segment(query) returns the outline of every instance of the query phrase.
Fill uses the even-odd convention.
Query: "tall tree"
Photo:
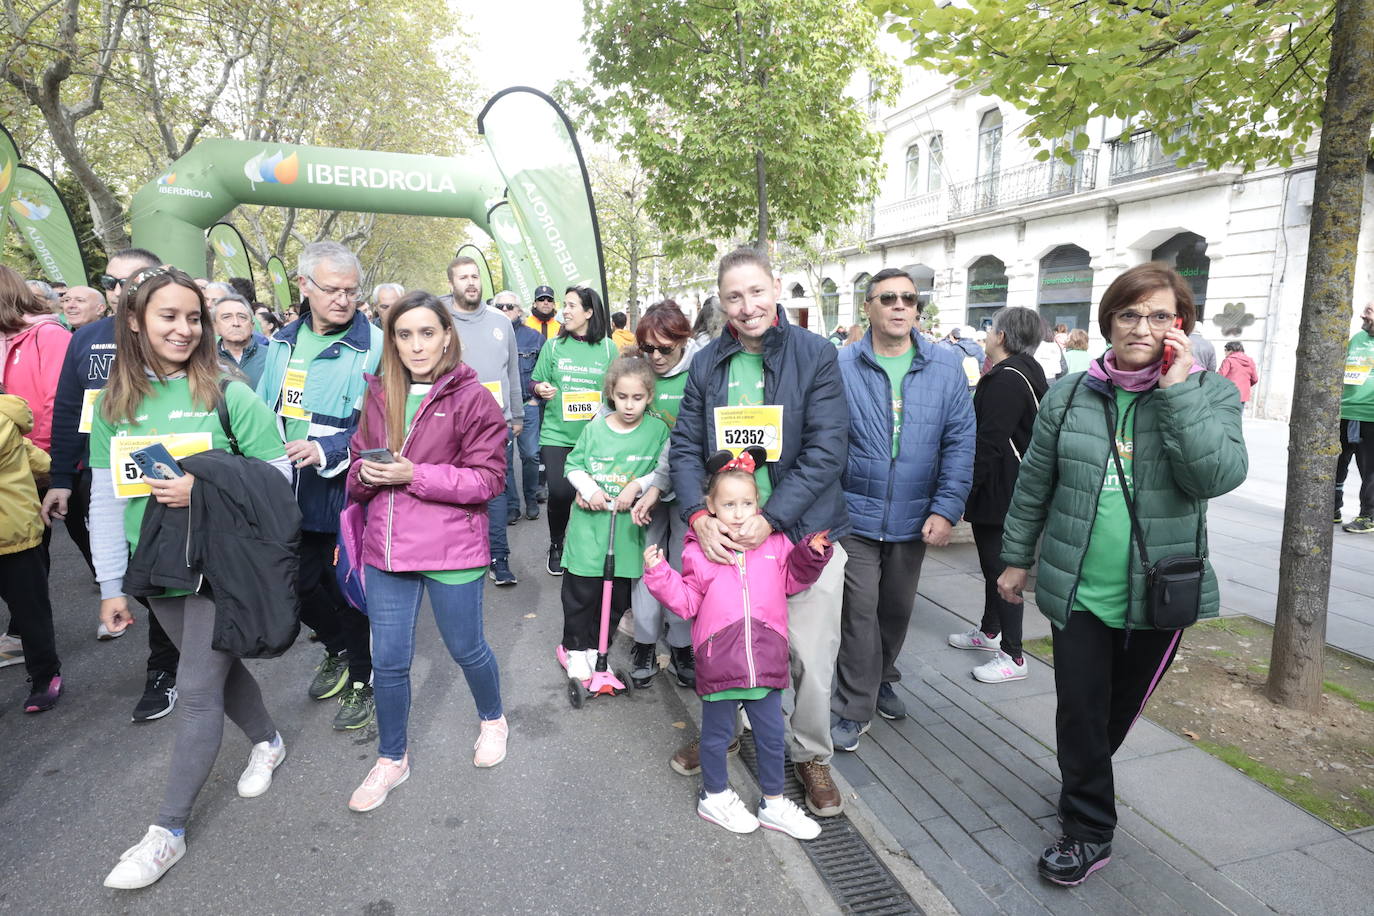
[[[663,233],[668,254],[705,246],[707,238],[751,234],[757,247],[766,248],[779,227],[800,240],[842,223],[873,196],[880,167],[880,138],[869,126],[863,102],[848,91],[853,81],[866,79],[870,95],[889,99],[897,86],[896,68],[878,49],[874,18],[858,0],[583,0],[590,85],[566,91],[565,98],[591,115],[593,136],[610,141],[641,163],[651,179],[645,195],[646,212]]]
[[[1264,163],[1288,164],[1321,131],[1290,433],[1289,466],[1273,658],[1267,688],[1270,698],[1284,705],[1315,711],[1319,704],[1332,540],[1331,513],[1344,345],[1349,326],[1365,171],[1374,120],[1374,0],[1271,0],[1240,4],[1222,0],[1136,4],[1118,0],[1045,0],[1028,6],[981,0],[946,6],[939,0],[869,0],[875,12],[897,17],[891,31],[910,44],[913,62],[961,77],[959,88],[979,88],[1016,105],[1033,116],[1026,135],[1042,160],[1053,154],[1067,159],[1089,144],[1085,124],[1097,116],[1128,118],[1155,131],[1166,151],[1215,168],[1232,162],[1248,169]]]
[[[627,156],[592,154],[588,160],[588,169],[597,206],[600,235],[607,272],[608,293],[613,301],[625,299],[630,325],[634,326],[638,319],[643,271],[663,256],[661,236],[647,215],[646,198],[649,183],[647,172]]]

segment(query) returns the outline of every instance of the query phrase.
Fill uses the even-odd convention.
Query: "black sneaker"
[[[177,696],[174,674],[163,671],[150,671],[147,676],[144,693],[132,713],[131,722],[152,721],[168,715],[174,708]]]
[[[656,655],[656,645],[635,642],[631,651],[631,669],[630,676],[636,688],[648,688],[659,670]]]
[[[532,521],[537,520],[540,516],[540,509],[537,502],[526,506],[525,513],[525,518]]]
[[[690,645],[683,647],[670,647],[670,662],[679,687],[691,689],[695,687],[696,679],[693,649]]]
[[[548,499],[548,489],[544,486],[540,486],[536,492],[536,499],[537,503],[546,503]]]
[[[563,576],[562,562],[563,544],[551,544],[548,553],[548,558],[546,567],[549,574],[555,576]]]
[[[880,686],[877,697],[876,708],[880,715],[889,720],[898,720],[903,719],[907,716],[906,703],[897,695],[890,682],[882,682]]]
[[[1111,843],[1086,843],[1064,835],[1052,846],[1045,849],[1038,863],[1039,874],[1047,880],[1063,886],[1077,886],[1095,871],[1107,865],[1110,861]]]
[[[506,523],[508,527],[516,525],[516,524],[520,517],[518,513],[508,515]]]
[[[489,575],[496,586],[500,587],[517,585],[518,581],[511,571],[507,558],[494,558],[490,564]]]

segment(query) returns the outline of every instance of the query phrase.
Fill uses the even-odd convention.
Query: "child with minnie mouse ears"
[[[834,551],[825,531],[814,534],[795,547],[783,533],[774,532],[755,549],[735,554],[733,564],[713,563],[706,558],[694,532],[687,533],[680,576],[667,562],[657,544],[645,550],[645,582],[652,595],[677,615],[693,621],[692,638],[696,659],[696,690],[702,701],[700,755],[703,784],[696,807],[701,818],[737,833],[751,833],[761,825],[801,839],[814,839],[822,830],[797,804],[782,796],[784,777],[784,723],[780,695],[790,682],[787,597],[813,585]],[[737,536],[740,525],[759,512],[759,494],[753,471],[765,461],[764,449],[752,446],[736,457],[724,449],[708,460],[707,510]],[[743,704],[753,729],[762,795],[756,817],[727,783],[726,750],[734,736],[736,711]]]

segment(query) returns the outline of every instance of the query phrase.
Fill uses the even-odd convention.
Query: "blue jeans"
[[[519,452],[521,468],[521,487],[526,511],[537,505],[537,494],[540,457],[539,439],[542,405],[525,403],[524,407],[523,429],[516,442]],[[517,488],[513,449],[508,446],[507,455],[507,485],[505,493],[508,501],[508,507],[512,514],[519,514],[520,500]]]
[[[503,490],[487,503],[489,523],[489,547],[492,560],[508,560],[510,552],[506,528],[508,523],[509,505],[507,490]],[[508,473],[512,452],[512,436],[507,432],[506,455]]]
[[[389,573],[367,565],[364,575],[372,638],[373,684],[379,735],[379,756],[399,761],[407,752],[407,724],[411,701],[410,670],[414,655],[416,625],[424,591],[428,590],[440,634],[452,658],[461,666],[481,720],[493,720],[503,716],[497,662],[484,637],[482,608],[483,578],[463,585],[445,585],[416,573]]]

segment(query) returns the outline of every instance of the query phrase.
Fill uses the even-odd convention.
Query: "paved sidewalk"
[[[1032,657],[1027,680],[995,686],[978,684],[969,674],[981,655],[947,647],[946,635],[966,629],[981,616],[982,582],[972,544],[928,552],[909,635],[899,666],[905,677],[898,686],[911,715],[903,722],[875,721],[855,754],[836,754],[836,768],[959,913],[1374,913],[1374,828],[1345,835],[1148,720],[1139,722],[1114,761],[1120,821],[1111,864],[1076,890],[1041,882],[1034,869],[1039,852],[1057,836],[1058,772],[1053,750],[1055,701],[1052,669]],[[1225,610],[1272,620],[1281,529],[1286,430],[1274,423],[1246,421],[1252,472],[1245,488],[1212,503],[1210,533]],[[1336,531],[1336,568],[1329,634],[1332,644],[1374,656],[1374,584],[1365,580],[1374,562],[1374,539]],[[1045,619],[1027,604],[1026,638],[1049,633]]]

